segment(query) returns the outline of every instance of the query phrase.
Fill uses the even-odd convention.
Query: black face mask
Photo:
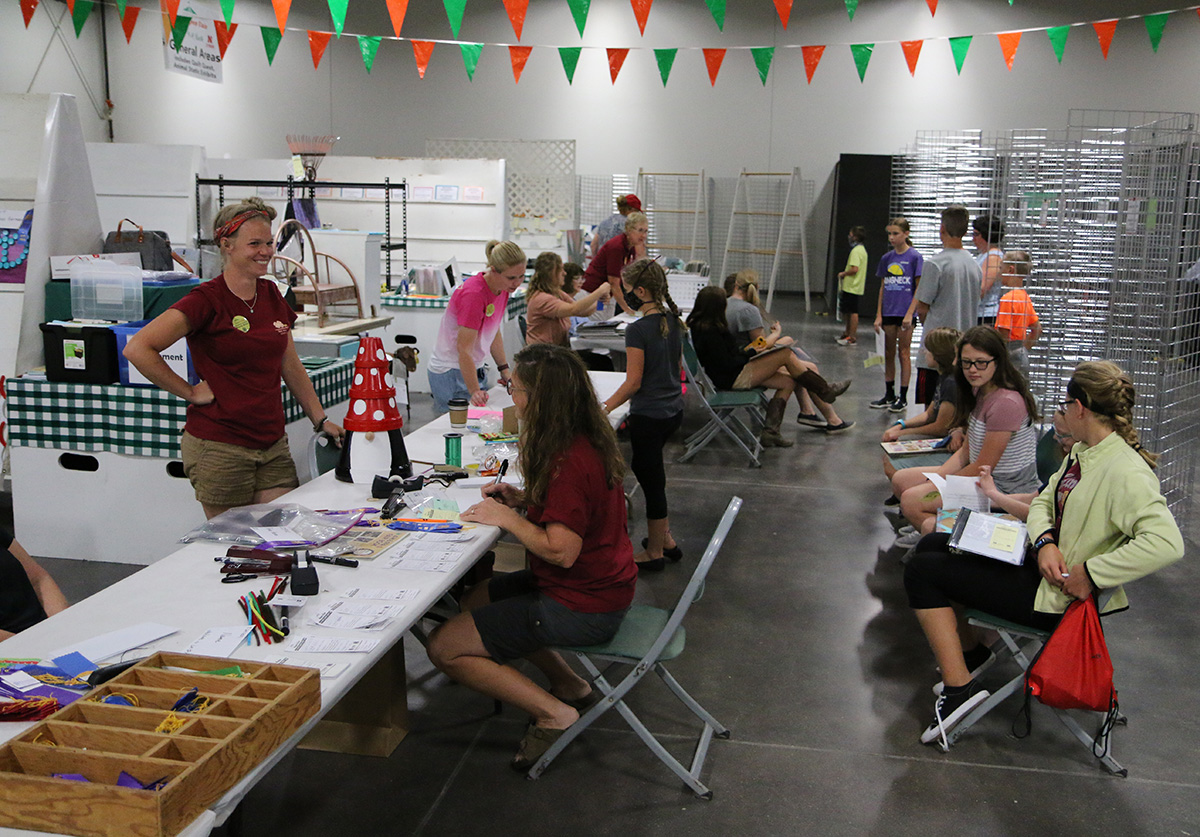
[[[627,305],[633,310],[639,310],[646,302],[635,295],[632,290],[625,293],[625,300]]]

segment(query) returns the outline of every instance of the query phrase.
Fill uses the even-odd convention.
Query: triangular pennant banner
[[[269,66],[272,64],[282,36],[278,29],[268,27],[260,27],[261,34]]]
[[[777,11],[784,29],[786,30],[787,28],[793,3],[793,0],[774,0]]]
[[[1097,35],[1104,59],[1107,60],[1108,52],[1115,33],[1115,29],[1118,21],[1116,19],[1096,22],[1092,24]]]
[[[997,35],[1007,67],[1011,71],[1015,55],[1021,39],[1022,32],[1015,32],[1001,33]]]
[[[468,79],[472,81],[483,47],[482,43],[460,43],[459,45]]]
[[[560,47],[559,50],[560,57],[569,85],[573,83],[573,78],[581,52],[581,47]]]
[[[902,49],[911,75],[915,77],[915,71],[923,43],[922,39],[914,41],[901,41]]]
[[[851,44],[850,46],[854,60],[861,82],[865,80],[865,73],[873,51],[874,43],[870,44]]]
[[[167,14],[170,27],[173,29],[175,25],[179,4],[179,0],[162,0],[162,7]]]
[[[509,45],[510,58],[514,79],[514,83],[518,83],[522,74],[533,47]]]
[[[629,48],[606,48],[612,83],[614,84],[626,58],[629,52]]]
[[[348,4],[348,0],[328,0],[328,6],[330,10],[334,31],[337,37],[340,38],[344,27]]]
[[[1157,52],[1169,14],[1166,13],[1147,15],[1144,19],[1146,29],[1154,52]]]
[[[845,0],[846,9],[850,20],[852,21],[858,6],[858,0]]]
[[[674,62],[678,52],[678,48],[669,48],[667,49],[655,49],[654,52],[661,79],[664,87],[666,86]]]
[[[518,41],[521,39],[523,27],[529,3],[529,0],[503,0],[505,8],[513,28]]]
[[[131,38],[135,25],[141,10],[139,7],[127,7],[121,18],[122,28],[127,40],[127,44],[131,42]]]
[[[582,37],[586,23],[590,6],[590,0],[568,0],[568,4],[579,33]],[[569,75],[573,75],[574,70],[572,69]]]
[[[364,66],[369,75],[372,68],[381,40],[380,36],[363,36],[359,35],[357,38],[360,51]]]
[[[465,11],[466,0],[444,0],[444,5],[453,35],[457,40]]]
[[[83,27],[93,8],[93,0],[75,0],[74,6],[72,12],[72,18],[76,35],[79,39]]]
[[[333,33],[310,30],[307,31],[314,69],[318,69],[321,60]]]
[[[926,0],[931,13],[931,16],[935,16],[938,4],[938,0]]]
[[[408,4],[408,0],[386,0],[387,9],[393,26],[395,36],[399,39],[406,14]]]
[[[711,85],[715,87],[715,83],[726,53],[726,49],[722,48],[704,48],[703,52]]]
[[[813,76],[825,49],[825,45],[815,45],[811,46],[802,46],[802,55],[808,83],[811,84]]]
[[[118,12],[119,17],[124,17],[126,7],[127,3],[127,0],[116,0],[116,4]]]
[[[73,14],[74,10],[74,0],[65,0],[68,9],[68,13]]]
[[[229,44],[236,31],[238,23],[228,27],[224,21],[216,20],[214,24],[220,55],[223,60]]]
[[[955,62],[957,73],[961,75],[962,68],[967,54],[973,38],[974,37],[969,35],[949,38],[949,42]]]
[[[775,47],[766,47],[764,48],[752,48],[751,52],[762,83],[765,86],[773,58]]]
[[[418,41],[414,40],[412,43],[413,52],[419,75],[419,77],[423,79],[435,45],[433,41]]]
[[[177,15],[175,25],[172,30],[172,42],[177,53],[180,51],[185,36],[192,18],[185,15]],[[85,3],[90,4],[91,0],[76,0],[76,8]]]
[[[719,30],[723,31],[726,11],[726,0],[706,0],[709,9],[712,14],[714,19],[718,26]]]
[[[631,5],[641,34],[644,35],[644,32],[650,10],[653,0],[631,0]]]
[[[38,4],[38,0],[20,0],[20,4],[26,28],[28,28],[33,14]]]
[[[1057,59],[1058,63],[1062,63],[1065,46],[1069,33],[1070,25],[1062,25],[1064,26],[1050,27],[1046,31]]]
[[[271,0],[280,32],[285,34],[286,28],[286,24],[289,14],[292,0]]]
[[[224,21],[227,28],[231,27],[232,21],[232,15],[235,4],[235,0],[220,0],[221,9],[224,17]],[[229,29],[231,36],[232,34],[232,29]]]

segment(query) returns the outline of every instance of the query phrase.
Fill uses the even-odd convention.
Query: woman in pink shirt
[[[606,281],[589,294],[578,300],[574,299],[564,290],[565,270],[561,256],[552,252],[543,252],[536,259],[533,277],[530,281],[527,308],[526,344],[547,343],[569,347],[570,318],[574,316],[589,316],[597,310],[597,304],[610,296],[610,286]]]

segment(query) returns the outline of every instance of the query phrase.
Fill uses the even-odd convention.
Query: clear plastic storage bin
[[[72,318],[79,320],[107,320],[124,322],[143,319],[143,289],[141,268],[100,262],[91,262],[80,264],[72,264],[70,269]]]

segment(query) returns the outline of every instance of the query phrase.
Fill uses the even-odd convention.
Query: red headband
[[[237,214],[231,220],[214,231],[214,241],[219,242],[223,238],[232,237],[245,222],[259,215],[270,222],[269,216],[261,210],[253,209],[249,209]]]

